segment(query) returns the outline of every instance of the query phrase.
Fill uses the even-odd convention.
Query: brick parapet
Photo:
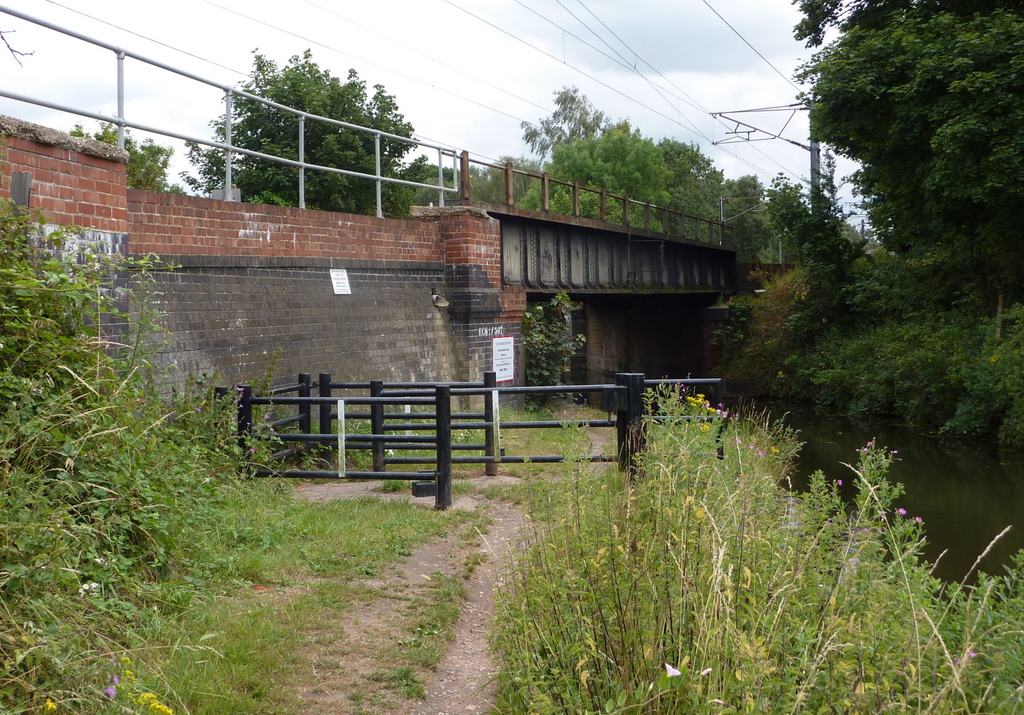
[[[95,141],[74,138],[62,133],[41,133],[11,132],[15,129],[36,126],[23,123],[13,126],[0,120],[0,141],[2,145],[2,184],[5,196],[10,197],[12,172],[29,172],[32,178],[29,208],[40,211],[47,221],[56,224],[119,234],[127,231],[128,223],[125,153]],[[84,152],[87,148],[99,151],[94,145],[106,146],[108,150],[103,157]],[[43,143],[49,136],[52,143]],[[58,141],[60,137],[69,141]]]

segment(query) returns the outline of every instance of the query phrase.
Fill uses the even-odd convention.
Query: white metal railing
[[[0,87],[0,96],[10,99],[117,125],[118,146],[124,149],[124,130],[129,128],[223,150],[225,154],[225,199],[232,200],[232,156],[239,154],[299,168],[298,204],[305,209],[305,170],[309,169],[374,181],[376,185],[376,208],[378,217],[383,217],[382,184],[387,183],[437,190],[439,205],[443,206],[445,193],[459,194],[458,152],[445,147],[301,111],[208,79],[31,16],[0,4],[1,12],[115,53],[117,60],[117,113],[114,117],[42,99],[15,93]],[[124,61],[127,57],[196,82],[219,89],[224,93],[225,112],[224,141],[219,142],[134,122],[125,117]],[[298,118],[298,160],[289,159],[234,146],[231,141],[232,103],[235,96],[255,101],[279,111],[291,114]],[[325,123],[342,129],[367,133],[374,137],[375,153],[375,172],[371,174],[308,163],[304,160],[305,146],[305,125],[307,120]],[[381,172],[381,139],[406,143],[420,148],[437,151],[438,180],[435,185],[384,176]],[[453,179],[450,187],[444,181],[444,157],[451,158]]]

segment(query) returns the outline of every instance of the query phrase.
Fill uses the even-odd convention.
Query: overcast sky
[[[808,151],[781,140],[713,146],[729,137],[734,125],[713,118],[710,113],[795,104],[799,91],[793,75],[811,52],[793,38],[792,29],[800,16],[787,0],[294,0],[271,2],[262,0],[0,0],[0,26],[13,48],[29,54],[17,61],[7,52],[0,53],[0,89],[107,115],[116,111],[116,63],[114,53],[12,17],[5,9],[16,10],[221,84],[240,86],[251,68],[253,50],[281,63],[310,48],[315,62],[343,80],[353,68],[368,85],[383,84],[421,139],[468,152],[484,160],[527,154],[520,122],[535,122],[553,112],[553,92],[573,84],[612,119],[627,119],[647,137],[696,143],[731,179],[753,172],[766,184],[780,172],[792,180],[808,179]],[[208,123],[224,110],[220,91],[126,60],[126,115],[129,120],[192,136],[211,137]],[[807,143],[807,113],[772,112],[735,116],[798,143]],[[0,97],[0,112],[63,130],[83,119]],[[173,174],[189,167],[177,148]]]

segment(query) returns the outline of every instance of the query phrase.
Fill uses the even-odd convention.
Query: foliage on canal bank
[[[125,284],[133,266],[89,249],[78,250],[74,233],[57,231],[44,238],[33,216],[21,216],[0,202],[0,411],[0,713],[163,715],[298,712],[309,706],[298,693],[308,666],[295,654],[313,640],[341,630],[338,611],[374,597],[373,589],[351,583],[376,574],[409,553],[414,545],[466,527],[472,517],[368,500],[316,504],[294,499],[288,483],[246,480],[247,467],[269,446],[242,447],[233,433],[231,402],[214,400],[202,386],[169,399],[156,393],[147,378],[148,314]],[[449,635],[463,588],[460,578],[437,578],[429,594],[414,599],[393,626],[408,642],[357,644],[345,656],[371,659],[381,681],[364,681],[350,692],[351,698],[385,698],[400,685],[407,690],[398,709],[421,688],[420,675],[434,665]],[[113,344],[97,328],[112,317],[121,321],[121,344]],[[131,322],[113,309],[125,300],[134,305]]]
[[[750,393],[811,405],[824,412],[895,419],[924,429],[957,435],[996,438],[1009,447],[1024,445],[1024,303],[1004,303],[983,275],[965,273],[956,253],[937,249],[921,255],[897,255],[872,242],[857,243],[839,225],[834,191],[823,191],[816,203],[793,187],[777,182],[770,203],[775,224],[798,265],[787,273],[762,276],[764,293],[733,298],[730,324],[716,337],[723,348],[722,375],[746,386]]]
[[[596,471],[581,463],[572,476],[538,494],[532,506],[536,528],[506,587],[495,642],[505,661],[502,713],[962,712],[1010,712],[1022,705],[1024,599],[1018,594],[1024,564],[1002,580],[983,576],[976,588],[941,585],[918,560],[922,525],[912,516],[890,506],[900,488],[886,482],[884,474],[892,456],[873,444],[862,450],[849,476],[860,492],[852,511],[841,502],[836,484],[818,474],[808,495],[788,496],[777,487],[795,446],[792,436],[753,420],[729,421],[723,428],[724,460],[714,459],[721,414],[690,402],[688,412],[713,416],[710,423],[679,419],[651,426],[640,479],[628,484],[614,471]]]

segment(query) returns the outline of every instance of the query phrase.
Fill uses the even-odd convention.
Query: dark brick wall
[[[446,310],[434,307],[431,298],[444,277],[442,264],[392,262],[385,266],[372,261],[346,263],[352,295],[334,295],[329,274],[330,261],[308,259],[300,263],[293,260],[268,258],[253,263],[184,256],[176,258],[183,268],[158,275],[155,307],[165,314],[166,343],[159,352],[159,364],[168,369],[166,381],[176,385],[184,375],[215,373],[219,384],[252,382],[265,377],[272,368],[276,383],[302,372],[330,372],[335,380],[457,380],[457,346]]]

